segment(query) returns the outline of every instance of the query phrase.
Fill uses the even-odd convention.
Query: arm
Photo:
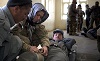
[[[5,18],[3,19],[4,18],[0,18],[0,46],[2,46],[2,43],[6,40],[7,36],[10,36],[10,25],[8,21],[7,22]],[[0,17],[3,17],[1,15],[0,13]]]
[[[37,25],[36,28],[36,32],[34,33],[37,33],[32,35],[37,35],[38,39],[41,41],[41,45],[42,45],[44,52],[42,53],[47,55],[48,49],[48,48],[50,44],[47,31],[46,30],[44,25]]]

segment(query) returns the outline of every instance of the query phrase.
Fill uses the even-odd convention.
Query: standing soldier
[[[70,5],[68,14],[69,18],[69,35],[79,35],[77,34],[76,33],[76,26],[77,28],[76,15],[77,14],[76,5],[77,4],[76,0],[73,0],[72,4]]]
[[[86,18],[86,26],[88,30],[90,24],[90,22],[89,24],[90,20],[90,9],[88,3],[86,6],[86,12],[85,10]]]
[[[93,24],[95,20],[95,26],[97,27],[100,23],[99,17],[100,15],[100,9],[99,2],[97,0],[95,3],[95,6],[92,6],[91,11],[91,15],[90,22],[89,29],[93,28]]]
[[[82,9],[81,4],[79,4],[77,10],[77,17],[78,21],[77,22],[77,28],[78,32],[80,32],[82,27],[83,21],[84,17],[83,19],[83,14],[85,16],[84,10],[83,12]]]

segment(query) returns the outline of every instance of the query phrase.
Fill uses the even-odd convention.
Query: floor
[[[94,40],[92,40],[83,36],[79,33],[79,36],[69,36],[66,31],[65,29],[64,32],[64,37],[67,38],[74,38],[76,40],[76,44],[77,48],[76,47],[77,53],[77,61],[98,61],[96,60],[100,59],[100,54],[97,49],[97,43],[96,39]],[[49,32],[49,37],[52,37],[52,32]]]

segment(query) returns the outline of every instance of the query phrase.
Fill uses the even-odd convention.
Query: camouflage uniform
[[[80,31],[81,31],[82,26],[83,22],[83,15],[85,15],[84,11],[82,11],[81,5],[77,5],[80,7],[78,8],[77,9],[77,20],[78,18],[77,25],[77,30]]]
[[[20,26],[20,30],[22,28],[21,32],[19,29],[20,34],[16,34],[22,39],[23,43],[23,47],[21,53],[23,53],[19,55],[19,59],[16,61],[44,61],[44,56],[40,53],[42,52],[38,53],[32,52],[29,51],[31,45],[32,46],[39,46],[37,45],[41,44],[41,46],[45,46],[49,47],[49,41],[48,34],[46,30],[44,25],[40,24],[43,22],[47,19],[49,14],[48,13],[44,8],[42,4],[38,3],[35,3],[32,8],[32,11],[30,12],[28,17],[26,21],[21,22],[22,26]],[[36,23],[33,23],[33,19],[37,12],[41,10],[44,10],[45,14],[41,19],[40,22]],[[17,28],[19,28],[18,26]],[[14,33],[16,33],[15,31]]]
[[[43,46],[49,46],[49,41],[48,34],[46,30],[44,25],[38,24],[33,26],[29,25],[28,25],[27,21],[24,25],[23,30],[22,29],[21,34],[29,38],[30,40],[31,41],[26,40],[25,42],[28,44],[32,45],[33,46],[38,46],[40,44]],[[31,31],[30,32],[30,30],[31,30]],[[32,35],[31,36],[31,34],[32,34]],[[27,48],[26,47],[26,49],[27,49]]]
[[[75,35],[76,33],[77,22],[76,21],[76,16],[77,12],[76,7],[76,3],[72,3],[69,8],[68,17],[69,15],[69,34],[71,34]]]
[[[49,48],[49,41],[48,34],[46,30],[44,25],[39,24],[32,26],[27,24],[29,23],[25,21],[25,24],[24,21],[22,25],[23,25],[25,26],[21,26],[20,24],[13,29],[12,32],[13,34],[18,35],[21,39],[23,43],[22,49],[20,53],[21,55],[20,56],[21,58],[16,61],[24,61],[27,54],[27,58],[29,55],[30,57],[34,56],[36,57],[33,57],[34,60],[37,61],[35,60],[39,61],[43,61],[44,59],[42,55],[40,54],[42,53],[33,53],[33,56],[31,52],[29,52],[30,46],[38,46],[40,44],[43,46],[48,46]],[[31,59],[29,58],[28,58],[26,59]],[[26,53],[23,53],[24,52]]]

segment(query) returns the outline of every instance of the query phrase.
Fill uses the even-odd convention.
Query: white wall
[[[88,3],[90,7],[94,5],[95,5],[95,1],[98,1],[100,6],[100,0],[88,0]]]
[[[0,0],[0,7],[4,6],[4,4],[5,6],[8,0]]]
[[[45,0],[46,2],[46,3],[50,4],[46,6],[48,7],[47,10],[49,13],[49,18],[43,23],[48,31],[50,31],[54,29],[55,27],[55,0]],[[45,3],[45,5],[46,5],[46,4]]]
[[[66,20],[62,20],[61,17],[62,13],[61,15],[62,10],[61,12],[62,8],[61,10],[61,1],[63,0],[56,0],[55,3],[56,1],[55,6],[56,4],[55,9],[55,21],[56,19],[55,24],[55,28],[64,29],[66,28]]]

